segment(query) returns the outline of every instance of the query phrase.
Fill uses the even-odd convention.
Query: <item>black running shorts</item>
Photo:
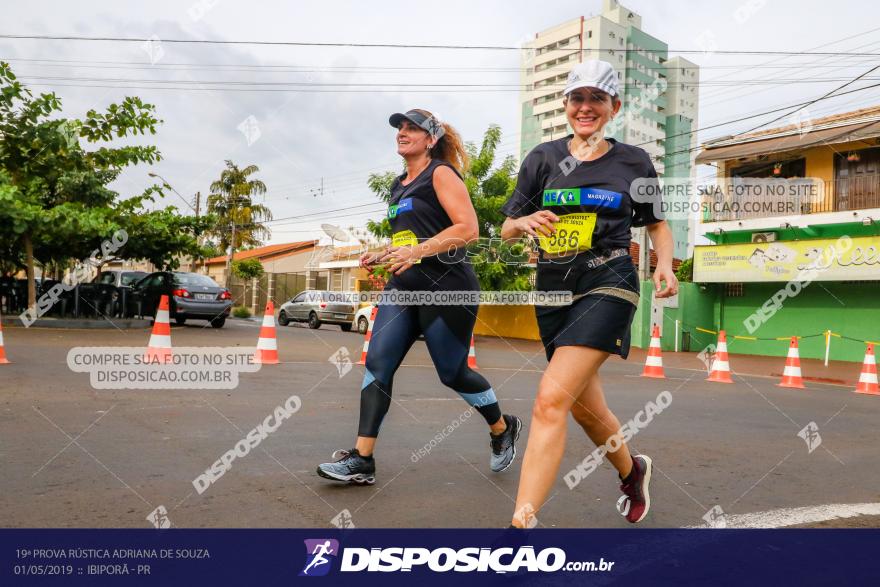
[[[636,270],[629,255],[620,256],[594,267],[590,266],[595,256],[592,252],[578,255],[566,263],[556,261],[542,260],[538,266],[536,289],[540,291],[571,291],[574,299],[570,306],[536,306],[536,314],[540,333],[548,361],[552,358],[555,349],[562,346],[586,346],[627,358],[630,347],[630,330],[638,300],[639,284]]]

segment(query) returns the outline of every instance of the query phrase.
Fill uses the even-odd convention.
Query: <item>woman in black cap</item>
[[[382,252],[364,254],[359,262],[366,269],[382,263],[392,275],[383,295],[410,292],[479,292],[479,283],[466,255],[465,246],[479,236],[477,217],[462,177],[468,158],[460,137],[452,127],[422,109],[392,115],[388,122],[397,129],[397,152],[406,160],[406,171],[392,184],[388,215],[393,235],[391,246]],[[380,304],[370,341],[361,393],[359,430],[355,448],[343,452],[337,461],[319,465],[317,471],[321,477],[348,483],[371,484],[376,480],[373,451],[380,426],[392,400],[392,379],[406,354],[419,335],[423,335],[441,381],[459,393],[466,402],[483,416],[490,428],[490,469],[498,473],[509,467],[516,455],[515,446],[521,427],[520,418],[502,414],[493,389],[486,379],[468,367],[467,358],[478,307],[471,299],[453,305]]]
[[[646,226],[656,251],[655,296],[661,298],[676,294],[677,282],[672,269],[673,238],[657,201],[647,201],[634,188],[634,182],[656,182],[657,174],[645,150],[604,137],[605,125],[621,110],[617,74],[608,62],[592,60],[577,65],[569,75],[562,104],[574,134],[536,146],[523,161],[515,191],[503,207],[506,218],[501,237],[510,240],[527,235],[536,239],[540,248],[536,288],[540,291],[571,291],[574,301],[568,306],[536,307],[538,326],[549,364],[538,387],[512,525],[530,528],[554,484],[565,446],[567,422],[569,412],[596,445],[607,449],[607,457],[620,474],[622,495],[617,510],[632,524],[644,519],[650,507],[649,485],[652,469],[651,459],[644,455],[631,456],[619,422],[607,406],[597,370],[612,353],[627,358],[630,344],[630,328],[639,296],[639,283],[629,251],[632,227]],[[584,466],[565,476],[571,489],[591,470]]]

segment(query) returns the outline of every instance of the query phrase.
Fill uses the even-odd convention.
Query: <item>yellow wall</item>
[[[532,340],[540,340],[534,307],[519,305],[515,306],[483,305],[479,309],[474,334],[489,336],[499,336]]]

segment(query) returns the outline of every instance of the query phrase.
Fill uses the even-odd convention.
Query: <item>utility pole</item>
[[[198,219],[200,216],[200,207],[201,197],[200,192],[197,192],[195,196],[195,207],[194,209],[195,213],[195,217]],[[202,244],[202,235],[200,234],[197,238],[197,244],[200,248]],[[193,259],[192,270],[195,271],[197,266],[196,259]],[[199,253],[200,258],[202,253]]]
[[[230,285],[231,267],[235,249],[235,238],[236,234],[234,218],[231,225],[231,238],[230,242],[229,253],[227,257],[225,277],[225,287],[228,289]]]

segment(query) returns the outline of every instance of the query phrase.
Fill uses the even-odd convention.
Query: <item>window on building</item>
[[[622,47],[624,43],[624,39],[621,37],[619,40],[619,46],[621,46]]]
[[[587,33],[587,38],[592,38],[592,31],[588,30]]]
[[[731,168],[729,172],[731,177],[752,177],[757,178],[780,177],[784,178],[801,177],[806,177],[806,167],[805,158],[800,158],[782,162],[772,159]],[[781,163],[780,173],[774,174],[774,167]]]

